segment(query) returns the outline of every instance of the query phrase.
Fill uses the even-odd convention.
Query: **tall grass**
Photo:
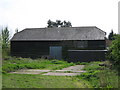
[[[1,50],[2,56],[2,58],[5,59],[10,57],[10,45],[7,46],[9,47],[2,47],[2,52]]]
[[[14,71],[18,70],[19,69],[48,69],[52,70],[61,69],[69,66],[76,65],[73,63],[69,63],[65,61],[59,60],[52,60],[38,59],[32,60],[34,59],[28,58],[21,58],[9,57],[9,59],[7,60],[3,60],[3,64],[2,69],[3,73]]]
[[[119,85],[118,81],[118,76],[119,78],[118,74],[118,71],[110,69],[110,68],[102,66],[103,67],[99,66],[100,63],[104,63],[102,62],[91,62],[85,66],[84,70],[88,71],[87,72],[77,76],[75,77],[81,78],[90,82],[91,85],[95,88],[118,88],[118,83]]]

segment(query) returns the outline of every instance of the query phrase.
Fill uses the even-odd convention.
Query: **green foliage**
[[[60,70],[67,67],[75,65],[74,63],[64,63],[64,66],[60,66],[62,65],[54,67],[53,70]]]
[[[89,81],[92,86],[92,87],[97,88],[99,88],[99,79],[98,81],[99,77],[97,76],[100,71],[98,70],[96,71],[91,71],[84,73],[80,74],[82,75],[75,76],[84,80],[85,80]]]
[[[91,87],[98,88],[118,88],[118,72],[110,69],[106,67],[100,66],[99,65],[100,63],[104,63],[107,61],[103,62],[91,62],[85,66],[84,70],[88,71],[84,73],[80,74],[82,75],[75,76],[78,78],[82,78],[80,79],[86,80],[93,86]]]
[[[102,62],[97,61],[99,62],[91,62],[85,66],[84,70],[90,71],[91,70],[98,70],[102,67],[98,65]]]
[[[114,36],[113,30],[112,29],[108,36],[109,41],[110,40],[113,40],[113,36]]]
[[[6,47],[8,48],[3,48],[2,51],[2,58],[5,59],[9,58],[10,56],[10,46]]]
[[[56,22],[54,22],[50,20],[48,20],[47,24],[49,25],[47,27],[51,28],[52,27],[71,27],[72,26],[70,21],[68,21],[68,22],[64,20],[62,23],[61,20],[56,20]]]
[[[65,61],[55,60],[51,60],[37,59],[34,60],[29,58],[21,58],[9,57],[8,60],[4,60],[3,62],[3,66],[2,67],[3,73],[8,72],[15,71],[19,69],[26,69],[24,68],[31,69],[48,69],[52,70],[61,69],[69,66],[76,65],[73,63],[68,63]]]
[[[2,31],[2,48],[7,48],[9,44],[9,39],[10,35],[9,32],[8,27],[5,27]]]
[[[98,81],[99,77],[97,76],[100,72],[100,70],[98,69],[102,68],[98,65],[102,62],[97,61],[99,62],[93,62],[85,63],[86,65],[85,66],[84,70],[88,71],[84,73],[80,74],[82,75],[75,76],[84,80],[88,80],[86,81],[91,82],[89,83],[93,86],[91,87],[98,88],[99,88],[100,84],[99,86],[99,79]],[[84,63],[83,63],[83,64],[84,64]]]
[[[25,75],[21,74],[3,74],[2,79],[3,80],[2,83],[3,88],[91,88],[90,84],[88,84],[90,83],[84,80],[80,79],[79,79],[75,77],[61,76],[50,76],[40,75],[24,74]]]
[[[10,36],[9,32],[8,27],[6,27],[0,31],[3,31],[1,32],[2,36],[1,40],[2,48],[2,58],[4,58],[8,56],[10,52],[10,48],[9,41]]]
[[[112,88],[118,88],[119,83],[118,80],[119,80],[118,77],[119,79],[118,73],[119,72],[115,70],[105,69],[101,71],[97,76],[99,77],[99,81],[100,85],[99,87]]]
[[[114,41],[113,39],[111,46],[109,48],[107,56],[107,60],[108,58],[112,63],[114,65],[118,68],[120,68],[120,64],[119,66],[120,62],[120,35],[116,35],[114,38],[116,39]]]
[[[76,62],[76,65],[87,65],[89,63],[87,62]]]
[[[90,80],[90,78],[95,77],[96,77],[96,75],[101,71],[98,70],[94,71],[92,70],[85,73],[82,73],[81,76],[82,77],[85,79]]]

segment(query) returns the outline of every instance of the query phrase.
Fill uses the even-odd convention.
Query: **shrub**
[[[120,35],[116,35],[114,38],[116,39],[114,41],[113,39],[111,46],[109,48],[107,56],[107,60],[108,58],[112,64],[117,68],[120,68],[120,64],[119,66],[120,60]]]

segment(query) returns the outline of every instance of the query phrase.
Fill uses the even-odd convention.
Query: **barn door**
[[[50,46],[50,56],[54,57],[54,58],[59,60],[62,59],[62,47],[60,46]]]

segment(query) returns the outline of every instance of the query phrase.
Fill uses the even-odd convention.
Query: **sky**
[[[4,28],[4,27],[8,26],[9,30],[10,30],[11,36],[15,33],[15,29],[18,28],[18,31],[20,31],[26,28],[42,28],[47,27],[47,22],[49,19],[53,21],[59,20],[63,21],[64,20],[69,21],[71,22],[73,27],[90,26],[96,26],[107,33],[108,36],[112,29],[114,33],[118,33],[118,1],[120,0],[0,0],[0,28]]]

